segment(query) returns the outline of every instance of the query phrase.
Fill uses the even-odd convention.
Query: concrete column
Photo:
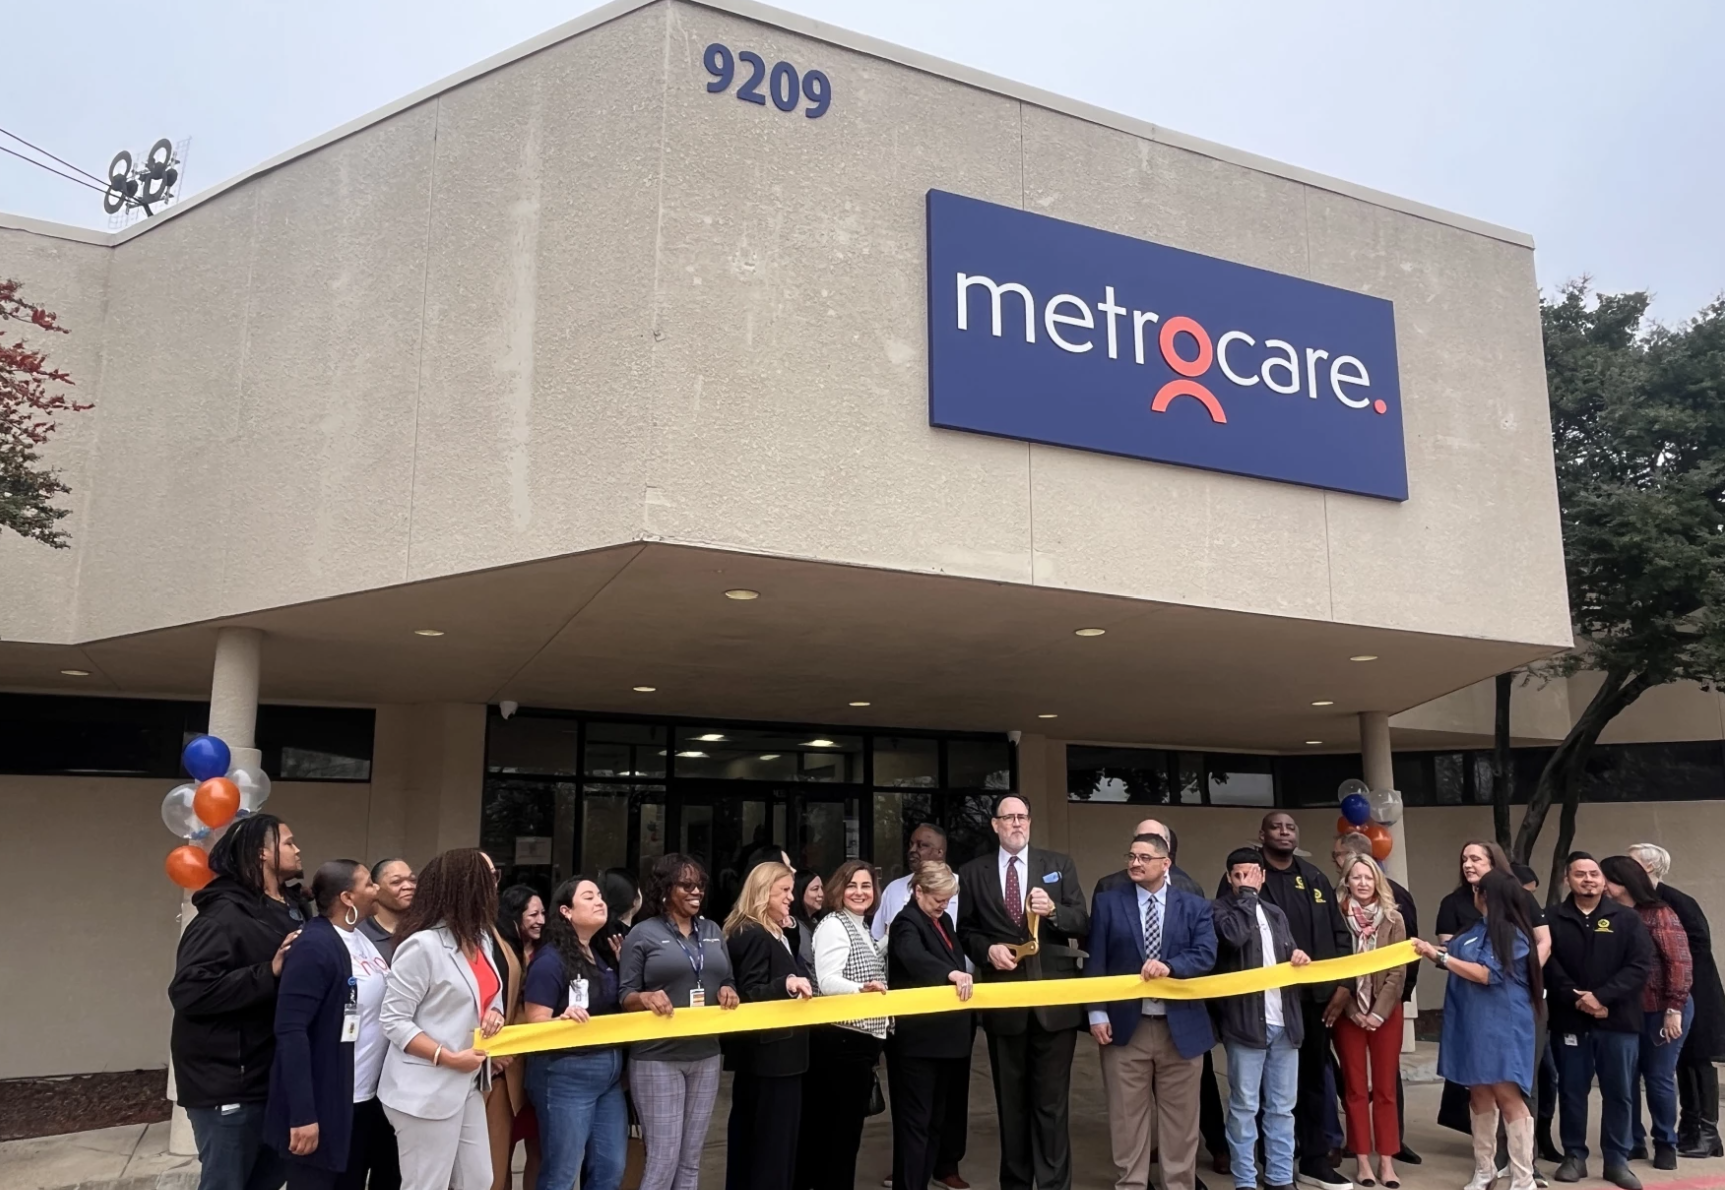
[[[233,765],[261,765],[261,752],[256,746],[256,724],[263,632],[257,628],[225,627],[218,630],[212,676],[208,732],[229,745]],[[176,1105],[170,1122],[169,1150],[173,1155],[190,1156],[197,1152],[188,1116]],[[181,924],[183,929],[195,913],[188,893],[182,900]],[[170,1099],[174,1094],[174,1074],[170,1061],[168,1087]]]
[[[1361,712],[1359,718],[1363,779],[1373,791],[1394,789],[1393,757],[1387,712]],[[1407,888],[1409,881],[1404,822],[1399,820],[1387,827],[1391,835],[1393,845],[1389,859],[1383,865],[1387,876]],[[1414,1019],[1418,1014],[1416,998],[1408,1002],[1404,1016],[1403,1052],[1411,1052],[1414,1044]]]

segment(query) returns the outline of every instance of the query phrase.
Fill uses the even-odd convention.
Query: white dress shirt
[[[1166,878],[1154,893],[1136,885],[1139,931],[1139,938],[1143,939],[1146,931],[1148,906],[1154,902],[1164,941],[1161,955],[1155,956],[1166,965],[1166,935],[1167,927],[1166,910],[1168,882]],[[1166,1003],[1160,999],[1143,998],[1141,1002],[1141,1015],[1156,1017],[1166,1017]],[[1106,1010],[1091,1010],[1088,1015],[1090,1025],[1110,1023]]]
[[[1258,929],[1260,936],[1262,955],[1261,967],[1272,967],[1277,965],[1273,933],[1263,907],[1260,903],[1255,906]],[[1281,989],[1272,989],[1263,993],[1266,1027],[1280,1027],[1284,1026],[1283,1009],[1283,998]]]

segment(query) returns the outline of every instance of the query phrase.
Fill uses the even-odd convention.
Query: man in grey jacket
[[[1243,1190],[1257,1187],[1256,1152],[1259,1113],[1262,1109],[1267,1190],[1286,1190],[1294,1182],[1294,1106],[1299,1086],[1299,1051],[1304,1033],[1298,988],[1290,987],[1214,1000],[1212,1004],[1227,1055],[1230,1090],[1227,1131],[1236,1186]],[[1262,854],[1244,847],[1228,856],[1228,892],[1212,904],[1218,944],[1217,972],[1250,970],[1286,962],[1302,967],[1311,960],[1295,946],[1283,911],[1258,896],[1265,879]]]

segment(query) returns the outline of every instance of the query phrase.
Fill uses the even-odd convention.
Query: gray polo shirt
[[[704,963],[700,979],[708,1006],[717,1006],[720,986],[736,988],[730,962],[719,925],[702,917],[693,923],[701,948],[697,959],[694,939],[679,934],[667,917],[657,917],[637,922],[626,937],[620,957],[619,998],[634,992],[666,991],[676,1009],[685,1009],[697,980],[694,966]],[[630,1048],[633,1060],[676,1062],[699,1061],[720,1054],[718,1037],[706,1037],[639,1043]]]

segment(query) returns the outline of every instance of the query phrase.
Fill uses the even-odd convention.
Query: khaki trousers
[[[1174,1044],[1165,1018],[1141,1016],[1127,1044],[1100,1047],[1113,1162],[1117,1171],[1116,1190],[1147,1190],[1153,1135],[1159,1152],[1163,1190],[1195,1190],[1199,1125],[1202,1058],[1183,1059]]]

